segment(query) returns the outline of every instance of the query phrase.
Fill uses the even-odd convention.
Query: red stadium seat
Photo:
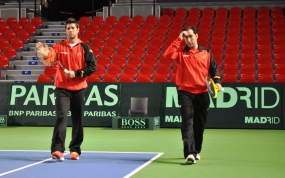
[[[149,65],[154,67],[155,68],[156,68],[158,64],[158,60],[156,55],[148,54],[144,57],[143,63],[145,64],[143,65]]]
[[[164,16],[166,16],[173,17],[175,13],[175,11],[171,8],[165,8],[162,10],[161,17]]]
[[[124,74],[120,77],[119,83],[120,82],[134,82],[134,77],[132,75]]]
[[[126,46],[130,48],[131,50],[133,48],[134,44],[134,40],[132,38],[126,37],[124,38],[123,38],[121,42],[121,46]]]
[[[228,15],[228,10],[226,8],[220,7],[221,8],[217,8],[216,12],[215,10],[216,18],[223,17],[227,17]]]
[[[156,74],[153,79],[153,82],[168,82],[168,78],[164,75],[158,74]]]
[[[110,35],[111,33],[112,32],[114,28],[112,24],[111,23],[107,23],[107,22],[103,24],[102,23],[101,30],[105,30],[105,31],[109,32]]]
[[[96,35],[97,35],[97,34],[100,29],[99,25],[91,23],[91,24],[88,25],[87,30],[93,31]],[[81,29],[80,28],[80,30],[81,30]]]
[[[206,16],[213,17],[215,13],[214,9],[212,8],[207,7],[203,9],[202,12],[202,18],[204,16],[205,17]]]
[[[136,42],[136,46],[141,46],[139,47],[144,49],[143,50],[147,49],[149,44],[149,42],[147,38],[146,38],[141,37],[137,38]]]
[[[138,75],[138,69],[136,65],[128,64],[126,65],[125,65],[123,73],[124,74],[133,76],[135,79]]]
[[[149,75],[141,74],[136,78],[136,82],[151,82],[152,81]]]
[[[163,75],[169,77],[170,77],[171,73],[171,67],[169,65],[165,64],[159,64],[156,69],[156,76],[158,74]]]
[[[42,19],[39,17],[34,17],[33,19],[32,17],[31,24],[33,24],[37,29],[42,28],[43,24]]]
[[[237,75],[235,74],[224,74],[222,78],[222,82],[237,82]]]
[[[15,32],[14,33],[18,34],[23,31],[24,31],[23,27],[21,25],[17,24],[15,26],[14,24],[11,28],[11,31]]]
[[[107,75],[114,75],[118,77],[122,75],[122,73],[121,66],[114,64],[112,64],[108,66]]]
[[[83,38],[89,39],[89,41],[92,41],[95,37],[95,32],[91,30],[86,30],[82,35]]]
[[[4,38],[9,41],[10,44],[12,40],[17,39],[16,33],[11,31],[11,32],[6,33]]]
[[[25,27],[25,31],[27,31],[28,32],[30,36],[35,36],[37,34],[37,30],[35,26],[31,24],[30,24]]]
[[[113,64],[120,66],[121,68],[125,68],[124,67],[126,64],[126,57],[123,55],[117,54],[113,57],[112,61],[112,65]]]
[[[145,20],[144,21],[144,17],[140,15],[135,15],[132,19],[132,23],[130,24],[134,23],[143,24]]]
[[[28,44],[26,43],[30,42],[30,34],[26,31],[22,31],[24,32],[19,33],[17,38],[23,41],[24,44]]]
[[[100,75],[97,75],[93,73],[92,75],[91,73],[91,75],[87,77],[87,82],[101,82],[101,78]]]
[[[235,16],[238,17],[236,16],[241,17],[242,16],[242,12],[241,8],[237,7],[234,7],[230,9],[229,12],[229,16]]]
[[[106,55],[110,57],[111,60],[115,54],[115,50],[113,46],[106,46],[102,48],[102,52],[101,53],[102,55]]]
[[[106,46],[114,47],[112,48],[116,50],[120,45],[120,43],[118,39],[116,38],[109,37],[111,38],[107,39],[106,44]]]
[[[274,82],[274,80],[272,74],[270,75],[271,74],[267,75],[259,75],[258,78],[258,82]]]
[[[87,16],[81,16],[79,19],[79,25],[84,25],[82,26],[88,27],[90,25],[91,21],[89,17]]]
[[[127,59],[130,55],[130,48],[126,46],[119,46],[117,49],[117,53],[115,54],[120,55],[122,55],[126,57]]]
[[[158,22],[158,20],[156,16],[154,15],[148,15],[146,18],[145,23],[148,23],[156,25]]]
[[[0,69],[5,69],[9,68],[9,61],[7,57],[5,56],[0,56]]]
[[[20,51],[24,50],[24,42],[23,44],[22,40],[18,39],[15,39],[11,41],[11,47],[13,47],[16,51]]]
[[[31,24],[30,20],[26,17],[21,17],[18,22],[19,26],[20,24],[25,30],[26,26],[31,25]]]
[[[96,24],[100,26],[101,28],[101,26],[104,22],[104,21],[103,17],[99,16],[95,16],[95,18],[94,16],[91,23],[94,24]]]
[[[0,26],[3,25],[5,25],[5,22],[3,18],[0,18]]]
[[[123,32],[124,33],[127,29],[127,28],[129,25],[119,22],[120,23],[117,23],[114,29],[115,30],[119,30]]]
[[[239,81],[240,82],[252,82],[250,83],[255,82],[256,82],[256,76],[253,74],[241,74]]]
[[[9,47],[10,47],[9,41],[5,39],[0,39],[0,52]]]
[[[110,75],[112,74],[108,75],[108,74],[104,76],[103,81],[104,82],[118,82],[119,80],[118,81],[119,78],[115,75]]]
[[[131,20],[129,16],[125,15],[121,16],[120,15],[118,22],[121,23],[126,24],[124,25],[129,25],[131,22]]]
[[[116,29],[114,30],[113,30],[110,36],[111,38],[115,38],[119,40],[119,43],[121,41],[124,36],[124,31],[120,29]]]
[[[103,30],[99,30],[101,31],[98,31],[97,36],[97,38],[101,38],[105,40],[107,40],[108,39],[110,35],[108,31]]]
[[[126,30],[125,35],[125,37],[132,38],[134,40],[136,40],[138,37],[138,32],[135,30],[129,29],[131,30]]]
[[[106,19],[106,23],[108,23],[114,25],[118,23],[117,17],[115,16],[108,16]]]
[[[9,17],[8,19],[7,17],[5,24],[11,28],[13,26],[17,24],[17,21],[15,17]]]
[[[276,75],[276,82],[280,82],[285,83],[285,75],[283,74],[279,74],[281,75]]]
[[[186,17],[188,12],[187,11],[185,8],[180,8],[182,7],[178,8],[175,10],[175,16],[182,16]]]
[[[44,70],[44,74],[48,76],[55,76],[57,68],[53,66],[46,66]]]
[[[131,23],[128,28],[129,30],[133,30],[140,31],[141,29],[141,24],[139,23]]]
[[[53,82],[53,77],[48,75],[42,74],[38,77],[37,82]]]
[[[101,56],[100,48],[95,46],[91,46],[91,50],[93,51],[93,54],[95,58],[96,61],[98,57],[100,54]]]
[[[153,65],[149,65],[146,64],[142,65],[139,72],[140,74],[141,76],[141,74],[151,76],[149,77],[153,77],[155,73],[154,74],[154,69]]]
[[[129,56],[128,60],[128,64],[131,64],[136,66],[139,67],[142,65],[142,58],[141,60],[140,56],[132,54],[133,55]]]
[[[10,60],[11,59],[15,59],[17,57],[17,53],[15,49],[12,47],[7,47],[9,48],[5,48],[3,54],[5,56]]]
[[[98,56],[97,60],[97,64],[101,65],[105,67],[106,70],[111,63],[110,58],[110,56],[106,55],[101,55],[99,56]]]

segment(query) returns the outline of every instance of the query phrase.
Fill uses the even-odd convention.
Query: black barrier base
[[[117,130],[155,130],[160,128],[160,118],[158,117],[112,117],[112,129]]]

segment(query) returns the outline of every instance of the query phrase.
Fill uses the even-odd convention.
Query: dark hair
[[[196,34],[198,33],[198,29],[196,27],[192,26],[185,26],[183,29],[183,31],[187,31],[191,29],[195,35]]]
[[[65,29],[68,23],[69,24],[74,23],[75,24],[77,28],[79,28],[79,24],[76,19],[72,18],[68,18],[66,22]]]

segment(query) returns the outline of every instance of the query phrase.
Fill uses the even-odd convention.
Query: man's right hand
[[[188,35],[186,31],[182,31],[179,35],[179,37],[182,41],[183,39],[183,37]]]
[[[36,43],[37,52],[36,50],[36,52],[38,57],[44,57],[48,56],[49,50],[48,46],[45,44],[41,44],[43,43],[40,42]]]

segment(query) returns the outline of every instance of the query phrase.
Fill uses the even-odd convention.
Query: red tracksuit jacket
[[[176,75],[176,84],[179,90],[183,90],[192,93],[196,94],[206,92],[208,91],[205,80],[209,75],[213,78],[215,83],[220,83],[220,77],[217,64],[216,63],[213,55],[210,49],[204,48],[199,45],[197,49],[189,49],[185,42],[179,38],[178,38],[172,42],[172,43],[166,50],[163,54],[165,58],[170,58],[176,61],[177,68]]]

